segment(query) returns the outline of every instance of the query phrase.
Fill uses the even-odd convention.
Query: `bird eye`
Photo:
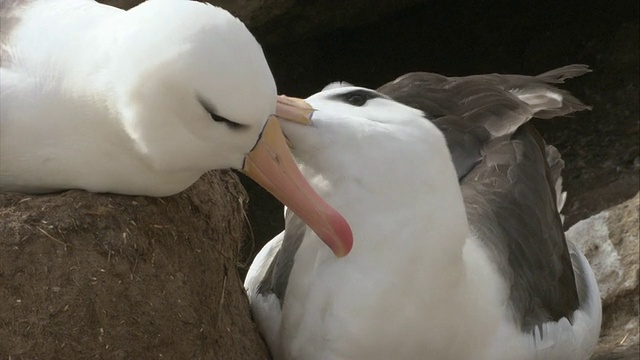
[[[214,121],[224,123],[228,126],[233,129],[240,129],[246,127],[246,125],[235,122],[221,116],[215,113],[211,112],[209,112],[209,113],[211,117]]]
[[[384,96],[370,89],[360,88],[343,93],[339,93],[331,96],[330,98],[334,100],[349,104],[350,105],[360,107],[366,104],[370,100],[378,98],[385,97]]]
[[[364,105],[367,102],[368,98],[360,94],[352,94],[346,99],[347,101],[350,105],[359,107]]]
[[[223,123],[232,129],[242,129],[248,127],[248,125],[246,125],[232,121],[216,113],[216,110],[214,106],[210,104],[206,101],[199,97],[199,102],[211,117],[214,121]]]

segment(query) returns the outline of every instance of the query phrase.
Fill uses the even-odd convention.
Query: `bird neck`
[[[365,177],[358,173],[342,174],[340,179],[312,177],[311,182],[319,193],[347,219],[351,226],[354,236],[354,247],[349,256],[372,267],[386,266],[388,271],[405,272],[407,267],[423,275],[438,278],[442,271],[464,274],[463,249],[468,233],[468,225],[461,192],[454,169],[447,151],[440,159],[430,160],[429,167],[406,166],[406,173],[401,167],[389,174],[389,168],[370,169]]]
[[[451,169],[446,168],[434,173],[413,174],[407,177],[398,176],[390,183],[378,182],[378,186],[366,179],[382,179],[373,175],[365,179],[355,179],[336,186],[324,198],[345,217],[351,226],[354,237],[354,247],[346,257],[338,259],[317,239],[307,239],[301,244],[290,280],[290,289],[296,289],[295,284],[301,284],[299,290],[292,290],[291,297],[306,293],[310,273],[319,279],[339,274],[332,282],[333,294],[348,293],[357,289],[358,299],[367,299],[365,306],[358,300],[356,308],[377,313],[400,314],[412,308],[443,309],[436,314],[430,315],[429,321],[448,338],[456,340],[466,326],[459,313],[475,309],[469,286],[468,273],[463,254],[468,233],[467,220],[460,190],[453,166],[449,164]],[[406,319],[390,315],[388,322],[405,321],[415,326],[415,312],[407,311],[413,315]],[[344,305],[348,309],[356,304]]]

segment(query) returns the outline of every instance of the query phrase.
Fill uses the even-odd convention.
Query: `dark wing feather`
[[[287,209],[285,216],[285,225],[284,238],[281,246],[271,263],[264,277],[259,284],[258,293],[263,294],[274,293],[279,300],[281,307],[283,303],[290,273],[293,267],[295,254],[300,246],[305,235],[307,228],[306,224],[296,215],[291,210]]]
[[[589,108],[567,92],[551,85],[591,71],[584,65],[571,65],[536,76],[506,75],[492,74],[450,78],[428,73],[411,73],[381,87],[378,91],[398,101],[421,110],[442,130],[447,140],[460,181],[470,226],[491,251],[499,270],[510,283],[510,301],[516,320],[524,331],[529,331],[546,321],[569,317],[579,307],[579,300],[570,256],[557,209],[556,185],[560,180],[561,160],[555,148],[548,148],[533,126],[525,123],[533,117],[550,118]]]

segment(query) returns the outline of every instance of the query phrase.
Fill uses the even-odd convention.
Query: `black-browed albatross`
[[[224,168],[240,169],[270,191],[306,221],[340,257],[352,246],[350,230],[343,218],[314,193],[297,169],[273,113],[287,114],[288,103],[277,104],[276,86],[260,46],[242,23],[223,9],[205,3],[183,0],[149,0],[127,11],[100,4],[92,0],[2,0],[0,10],[1,21],[0,44],[1,66],[0,71],[0,191],[40,193],[76,188],[91,191],[138,195],[167,196],[183,191],[208,170]],[[294,121],[309,123],[304,113]]]
[[[595,277],[584,255],[565,239],[558,210],[565,198],[555,190],[560,187],[562,162],[556,149],[546,144],[527,121],[533,117],[549,118],[587,109],[579,100],[554,85],[589,71],[586,66],[572,65],[536,76],[494,75],[447,77],[429,73],[410,73],[374,91],[337,83],[306,100],[314,109],[311,127],[282,124],[303,173],[316,190],[350,222],[354,236],[353,250],[345,258],[336,258],[296,216],[287,210],[285,231],[268,243],[255,258],[245,282],[253,313],[275,359],[388,359],[557,360],[588,359],[594,348],[600,331],[601,305]]]

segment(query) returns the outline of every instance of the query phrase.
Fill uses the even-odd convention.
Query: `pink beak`
[[[254,148],[246,157],[242,171],[267,190],[303,220],[338,257],[343,257],[349,253],[353,244],[353,238],[350,226],[342,215],[325,202],[311,187],[298,169],[276,118],[271,116],[266,124],[260,137]],[[291,104],[282,112],[279,98],[277,116],[286,116],[286,120],[309,124],[312,111],[310,107],[293,111]]]

